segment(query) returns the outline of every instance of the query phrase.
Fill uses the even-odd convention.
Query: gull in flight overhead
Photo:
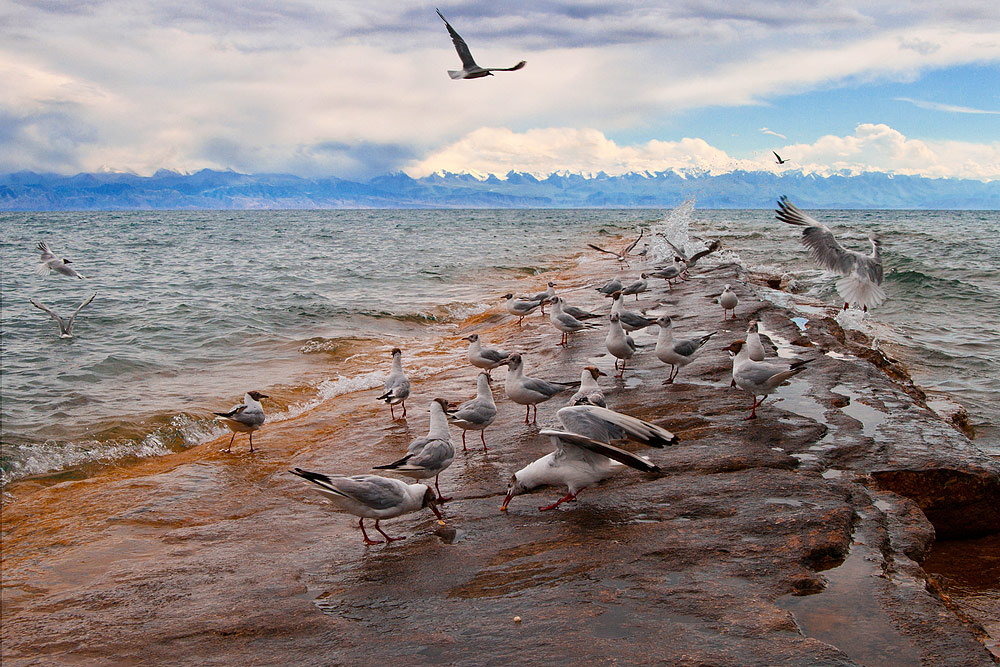
[[[463,451],[467,451],[466,444],[466,431],[471,430],[480,430],[484,452],[487,451],[484,434],[486,428],[492,424],[497,415],[497,410],[489,383],[490,379],[487,372],[481,372],[477,379],[477,397],[463,403],[455,409],[446,410],[447,417],[449,422],[458,426],[462,429],[462,435]]]
[[[390,537],[378,526],[381,519],[391,518],[427,507],[436,515],[440,524],[445,525],[437,506],[439,502],[432,489],[423,484],[408,484],[402,481],[374,475],[359,475],[348,477],[333,477],[296,468],[290,472],[315,485],[315,490],[328,499],[336,508],[359,517],[359,525],[366,545],[381,544],[381,540],[371,540],[367,535],[363,522],[365,518],[375,519],[375,529],[386,538],[387,543],[404,539],[403,537]]]
[[[751,413],[744,419],[748,420],[756,418],[755,409],[760,406],[765,398],[787,380],[802,371],[810,359],[797,361],[788,366],[772,363],[754,361],[750,359],[748,349],[743,340],[737,340],[725,349],[733,353],[733,379],[739,388],[753,395],[753,402]],[[762,396],[758,402],[757,395]]]
[[[452,499],[449,497],[444,497],[439,488],[439,474],[451,465],[456,453],[451,442],[446,412],[447,401],[441,398],[434,398],[430,405],[430,424],[427,436],[415,439],[408,445],[408,454],[393,463],[373,467],[377,470],[389,470],[417,479],[435,478],[435,486],[441,503]]]
[[[568,493],[551,505],[540,507],[540,511],[552,510],[564,502],[574,502],[580,491],[622,470],[624,465],[644,472],[659,473],[659,467],[636,455],[610,444],[612,440],[626,438],[651,447],[660,448],[678,443],[678,438],[668,431],[648,422],[601,407],[586,405],[563,407],[556,414],[564,429],[542,429],[539,434],[549,436],[556,450],[517,471],[511,478],[501,511],[506,511],[513,496],[522,494],[542,485],[566,485]]]
[[[390,406],[391,418],[394,419],[394,405],[401,404],[403,409],[402,418],[406,417],[405,399],[410,395],[410,383],[403,371],[401,364],[401,352],[400,348],[393,348],[392,353],[392,368],[383,388],[384,393],[375,399],[384,402]]]
[[[777,161],[777,164],[782,165],[780,164],[784,164],[789,161],[784,159],[783,159],[774,151],[771,152],[774,154]]]
[[[29,299],[31,304],[49,314],[58,323],[60,331],[60,338],[72,338],[72,331],[75,319],[77,315],[82,309],[93,301],[97,294],[95,293],[80,304],[69,318],[65,320],[48,307],[33,298]]]
[[[250,442],[250,451],[253,452],[252,436],[253,432],[260,429],[264,423],[266,418],[260,400],[269,396],[256,391],[251,391],[245,394],[243,403],[235,405],[228,413],[215,413],[233,433],[232,437],[226,452],[230,452],[236,434],[243,432],[249,434]]]
[[[707,255],[721,248],[721,242],[718,240],[712,240],[705,248],[694,253],[690,258],[679,248],[663,233],[656,234],[661,237],[671,248],[676,253],[675,264],[683,263],[685,269],[693,267],[698,260]]]
[[[45,242],[38,242],[37,247],[41,252],[41,260],[36,270],[41,275],[46,275],[53,271],[71,277],[79,279],[85,278],[67,265],[71,263],[71,260],[56,257],[50,250]]]
[[[453,28],[438,9],[436,9],[438,15],[444,22],[461,60],[463,69],[459,71],[448,70],[449,76],[453,79],[472,79],[493,76],[492,71],[513,71],[521,69],[526,65],[526,61],[521,61],[513,67],[505,68],[483,68],[476,63],[465,41]]]
[[[880,240],[874,236],[869,237],[873,252],[869,255],[843,248],[837,241],[829,228],[803,212],[783,196],[778,199],[777,219],[793,225],[805,227],[802,233],[802,243],[808,248],[813,259],[824,268],[843,276],[836,284],[837,291],[845,301],[844,306],[845,311],[851,303],[860,305],[866,313],[868,308],[880,305],[887,296],[880,286],[883,281],[883,269],[880,256]]]

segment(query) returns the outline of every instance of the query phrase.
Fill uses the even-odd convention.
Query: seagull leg
[[[394,408],[392,404],[390,402],[391,419],[395,420],[394,413]]]
[[[365,545],[381,544],[383,542],[376,540],[372,540],[368,537],[363,524],[363,518],[359,518],[359,526],[362,532]]]
[[[403,408],[402,417],[405,418],[406,416],[406,410],[405,401],[404,399],[401,403]]]
[[[250,445],[250,452],[252,452],[254,451],[253,447],[252,438],[252,431],[249,435]]]
[[[533,406],[534,408],[533,414],[532,425],[538,426],[537,425],[537,404]]]
[[[466,430],[462,429],[462,435],[463,451],[467,451],[466,444]]]
[[[386,542],[389,543],[396,541],[399,541],[405,539],[405,537],[391,537],[388,535],[380,528],[378,519],[376,519],[375,524],[375,529],[382,535],[386,538]]]
[[[518,321],[518,325],[519,327],[522,326],[523,316],[520,316]]]
[[[526,425],[529,424],[530,405],[526,405],[526,413],[524,422]]]
[[[564,502],[572,502],[576,501],[578,493],[585,489],[581,488],[575,493],[569,493],[552,504],[544,507],[539,507],[539,511],[546,511],[551,510],[557,507]]]
[[[231,449],[235,436],[235,432],[234,431],[229,444],[229,445],[225,451],[227,452],[225,453],[230,453]]]
[[[731,387],[735,387],[737,386],[734,377],[731,381]]]
[[[485,429],[484,429],[482,430],[481,431],[481,438],[484,450],[484,452],[488,451],[487,446],[485,442],[485,436],[484,438]]]
[[[757,398],[758,397],[754,396],[754,402],[752,406],[751,414],[743,420],[749,420],[757,418],[755,411],[760,405],[766,397],[766,395],[761,398],[758,403]]]
[[[674,364],[671,364],[670,374],[669,375],[668,379],[663,382],[663,384],[672,384],[674,381],[674,368],[675,368]]]
[[[846,311],[848,309],[849,305],[846,301],[844,304],[843,310]]]
[[[435,489],[437,490],[439,502],[443,503],[449,501],[453,499],[453,497],[445,497],[442,493],[438,485],[439,475],[435,475]]]

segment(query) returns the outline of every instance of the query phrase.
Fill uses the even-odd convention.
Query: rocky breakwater
[[[609,407],[656,423],[679,435],[678,446],[645,452],[663,471],[654,477],[629,470],[548,513],[537,510],[566,492],[550,488],[514,498],[507,513],[498,511],[511,473],[552,449],[495,384],[499,416],[486,435],[489,452],[470,446],[442,476],[449,527],[438,528],[430,513],[408,515],[382,525],[406,541],[366,548],[351,517],[330,512],[322,500],[285,471],[292,466],[328,472],[360,472],[386,460],[427,427],[423,407],[432,397],[469,395],[474,371],[461,368],[415,384],[409,423],[392,421],[367,395],[348,395],[260,432],[255,455],[222,456],[218,442],[154,462],[44,488],[14,486],[4,513],[4,664],[64,663],[279,664],[405,664],[994,665],[976,627],[952,612],[928,585],[920,565],[938,533],[954,536],[995,532],[1000,466],[925,407],[919,397],[863,358],[833,320],[792,321],[796,314],[756,297],[757,289],[735,264],[707,267],[671,291],[659,280],[639,303],[672,315],[678,334],[718,332],[704,355],[682,370],[676,384],[664,385],[668,370],[653,354],[655,329],[634,335],[641,348],[620,382],[602,378]],[[586,364],[613,373],[602,330],[576,335],[567,349],[556,347],[560,334],[536,314],[517,327],[500,314],[469,321],[457,335],[481,332],[498,345],[525,353],[528,374],[551,379],[575,379]],[[730,360],[721,348],[743,335],[749,318],[758,319],[768,355],[812,357],[809,367],[764,403],[754,421],[744,421],[751,398],[730,386]],[[735,285],[741,301],[735,320],[726,320],[712,297],[727,282]],[[577,272],[554,276],[561,289],[595,283],[598,277]],[[569,301],[591,309],[607,306],[592,290],[580,289]],[[552,422],[561,397],[540,406],[539,423]]]

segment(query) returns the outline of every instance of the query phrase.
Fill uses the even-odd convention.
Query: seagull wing
[[[360,475],[349,477],[333,477],[296,468],[291,472],[316,485],[319,491],[325,495],[349,499],[376,510],[383,510],[398,506],[404,499],[405,494],[401,485],[397,481],[374,475]]]
[[[615,257],[619,257],[619,254],[602,248],[591,243],[586,243],[590,248],[594,249],[603,253],[609,254]]]
[[[644,235],[644,229],[640,229],[640,233],[638,237],[630,244],[623,249],[622,255],[626,255],[632,251]]]
[[[68,332],[72,329],[75,318],[80,311],[85,307],[91,303],[97,295],[96,291],[95,293],[81,303],[70,317],[66,326]]]
[[[612,434],[618,437],[618,430],[624,431],[628,438],[645,445],[658,448],[677,444],[678,440],[674,434],[652,423],[602,407],[581,405],[561,408],[557,413],[557,417],[567,430],[598,440],[610,440]]]
[[[447,29],[451,37],[464,69],[468,70],[479,67],[472,56],[468,46],[464,40],[453,28],[440,11],[436,9],[438,15],[445,23]],[[519,66],[523,67],[525,63],[522,61]],[[516,66],[514,69],[520,69]]]
[[[777,219],[793,225],[803,226],[802,243],[808,248],[814,260],[823,267],[842,275],[858,274],[877,284],[881,282],[881,266],[877,259],[843,248],[837,241],[829,228],[800,210],[785,197],[780,197],[776,214]]]
[[[560,449],[564,449],[566,445],[577,447],[601,455],[638,470],[646,472],[660,472],[660,468],[640,457],[627,451],[613,446],[572,432],[549,429],[543,429],[539,431],[539,435],[556,437]],[[593,407],[591,406],[576,406],[580,407]]]
[[[484,68],[488,71],[514,71],[522,69],[526,65],[526,61],[522,60],[514,66],[507,68]]]
[[[682,261],[687,262],[688,259],[684,252],[669,240],[666,236],[661,233],[660,235]]]
[[[33,298],[31,298],[30,303],[37,308],[47,313],[58,322],[61,328],[65,328],[62,318],[58,315],[51,309]]]

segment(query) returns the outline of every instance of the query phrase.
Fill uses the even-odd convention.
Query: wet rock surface
[[[500,416],[486,433],[487,453],[472,436],[453,464],[440,478],[450,496],[443,528],[428,511],[385,521],[382,528],[403,542],[365,547],[354,518],[334,511],[287,470],[292,467],[353,474],[393,459],[427,427],[426,403],[435,395],[458,399],[474,392],[475,370],[464,367],[415,384],[408,421],[392,421],[369,393],[342,396],[292,420],[270,424],[255,437],[258,453],[220,454],[220,443],[50,486],[14,485],[3,513],[3,664],[370,664],[398,660],[407,664],[992,665],[978,628],[946,606],[920,568],[937,535],[968,536],[998,532],[1000,466],[924,406],[918,389],[892,381],[880,365],[858,357],[859,343],[830,320],[808,321],[803,332],[784,309],[760,299],[735,265],[699,266],[695,277],[669,291],[660,280],[639,304],[672,315],[679,336],[718,332],[704,355],[681,371],[675,385],[662,385],[669,369],[652,354],[656,329],[633,335],[643,348],[620,381],[602,378],[609,406],[673,430],[681,443],[668,449],[641,451],[663,470],[657,477],[628,470],[548,513],[537,510],[566,492],[550,487],[514,498],[507,513],[498,511],[511,473],[551,450],[548,440],[523,423],[523,409],[503,397],[501,369],[494,385]],[[555,347],[560,334],[536,314],[520,328],[483,317],[456,334],[489,331],[491,341],[525,353],[527,374],[554,380],[574,380],[587,363],[613,373],[602,331],[576,335],[567,350]],[[749,318],[758,319],[769,356],[813,358],[808,368],[764,402],[755,421],[744,421],[751,398],[729,386],[731,363],[721,348],[743,335]],[[575,273],[554,278],[572,303],[593,309],[606,305],[587,286],[598,278]],[[736,320],[723,320],[721,308],[706,296],[734,283],[741,301]],[[568,394],[540,406],[539,423],[549,424]]]

